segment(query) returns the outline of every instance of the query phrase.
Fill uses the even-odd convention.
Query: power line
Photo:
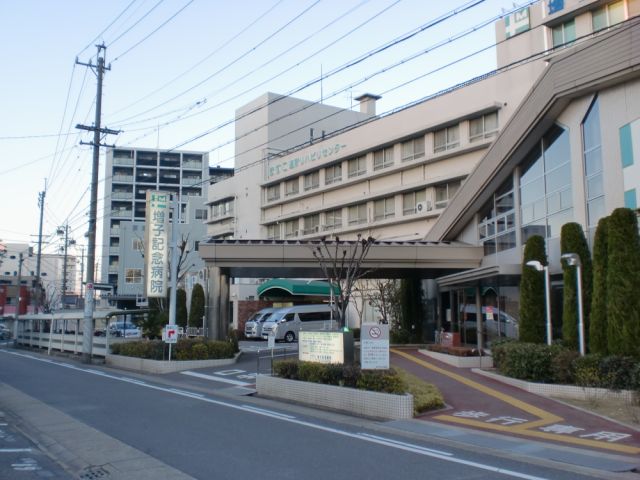
[[[165,1],[163,0],[159,0],[156,4],[141,17],[132,25],[109,43],[109,46],[111,46],[125,35],[134,28],[149,15],[161,4]]]
[[[132,0],[119,15],[117,15],[115,19],[104,29],[90,42],[75,56],[78,57],[83,53],[90,47],[93,46],[96,41],[101,38],[101,37],[110,27],[114,25],[116,21],[120,19],[120,17],[138,0]]]
[[[188,0],[190,1],[186,4],[169,18],[155,29],[136,43],[115,58],[114,58],[113,62],[115,62],[145,41],[175,18],[184,10],[190,5],[192,4],[194,0]]]

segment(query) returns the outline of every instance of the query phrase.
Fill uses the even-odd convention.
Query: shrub
[[[242,334],[236,329],[230,329],[227,338],[227,340],[232,346],[234,354],[235,353],[239,352],[239,345],[238,341],[239,337]]]
[[[494,367],[500,370],[500,366],[504,361],[505,357],[507,353],[508,345],[515,343],[515,340],[511,339],[499,339],[492,342],[491,347],[491,352],[493,360]]]
[[[434,410],[445,406],[444,399],[440,391],[434,385],[430,384],[411,374],[401,369],[396,370],[407,387],[408,393],[412,394],[414,401],[414,414],[419,414],[430,410]]]
[[[362,372],[356,384],[356,388],[366,390],[396,394],[404,394],[406,391],[406,386],[395,370],[389,369],[390,370],[372,371],[366,370]]]
[[[390,331],[390,343],[395,344],[407,344],[411,342],[411,335],[408,331],[401,329],[395,329]]]
[[[600,373],[600,363],[602,359],[602,356],[598,354],[591,354],[576,358],[573,363],[573,367],[575,372],[575,384],[584,387],[601,387],[603,384]]]
[[[206,344],[202,343],[201,343],[194,345],[191,351],[191,355],[192,359],[203,360],[209,358],[209,352]]]
[[[536,260],[547,266],[547,257],[545,251],[545,239],[537,234],[527,240],[524,251],[520,287],[520,322],[519,335],[522,342],[543,343],[545,339],[546,323],[545,319],[544,274],[525,264],[529,261]]]
[[[292,360],[287,360],[273,361],[273,371],[276,376],[287,379],[292,379],[296,380],[299,379],[298,372],[299,363],[298,360]]]
[[[300,362],[298,369],[299,380],[304,381],[315,383],[327,383],[324,381],[325,375],[324,377],[325,364],[318,363],[312,362]]]
[[[593,254],[593,289],[590,324],[589,331],[589,348],[592,353],[608,354],[607,335],[607,294],[606,290],[607,274],[607,256],[608,242],[607,238],[608,222],[608,217],[604,217],[599,220],[594,239]]]
[[[542,344],[513,342],[504,346],[504,357],[499,364],[499,371],[507,376],[519,379],[537,382],[551,382],[553,377],[551,366],[551,361],[553,354],[552,347]]]
[[[602,359],[600,363],[600,375],[603,387],[613,390],[631,389],[633,384],[631,375],[636,363],[632,357],[618,356],[609,356]]]
[[[351,331],[353,332],[353,336],[354,340],[358,340],[360,339],[361,329],[359,328],[352,328]]]
[[[221,341],[206,341],[191,339],[179,339],[173,349],[172,355],[178,360],[192,360],[209,359],[232,358],[234,355],[233,347],[230,343]],[[111,352],[114,354],[139,358],[162,360],[166,357],[166,344],[159,340],[142,340],[115,344],[111,345]]]
[[[573,362],[579,357],[579,353],[576,351],[562,348],[557,351],[551,360],[552,379],[554,383],[565,384],[573,384],[575,380],[575,371]]]
[[[191,299],[188,320],[189,327],[200,327],[202,324],[202,319],[205,314],[205,295],[203,287],[197,282],[193,287],[191,295]]]
[[[480,352],[476,348],[470,347],[456,347],[452,346],[432,344],[426,348],[431,351],[462,357],[480,356]]]

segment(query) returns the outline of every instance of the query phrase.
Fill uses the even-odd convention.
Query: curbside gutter
[[[351,388],[286,379],[261,374],[256,377],[256,388],[258,395],[280,400],[290,401],[310,406],[324,408],[363,417],[378,419],[395,420],[409,419],[413,418],[413,398],[412,394],[399,395],[362,390]]]

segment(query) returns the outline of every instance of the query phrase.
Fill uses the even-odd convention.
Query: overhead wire
[[[94,44],[94,42],[101,38],[104,33],[116,23],[137,0],[132,0],[119,15],[117,15],[115,19],[108,25],[90,42],[75,56],[78,57]]]
[[[159,6],[164,2],[164,0],[160,0],[133,24],[122,33],[108,43],[109,46],[111,46],[119,40],[134,28],[141,22],[146,18]]]
[[[192,4],[194,0],[189,0],[187,4],[186,4],[156,28],[147,35],[112,60],[112,63],[114,63],[132,50],[137,47],[149,38],[160,30],[179,15],[183,11],[190,5]]]

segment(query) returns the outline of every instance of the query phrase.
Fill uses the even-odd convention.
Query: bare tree
[[[399,300],[398,296],[399,292],[398,283],[396,280],[386,279],[376,279],[372,280],[368,280],[366,284],[366,290],[363,297],[380,313],[382,323],[395,325],[399,316]]]
[[[328,241],[324,236],[311,252],[318,262],[323,274],[332,285],[339,287],[339,291],[335,292],[338,309],[338,321],[344,327],[346,323],[346,313],[354,286],[357,281],[369,273],[361,268],[370,248],[375,241],[374,237],[363,238],[361,234],[357,234],[357,240],[341,240],[337,237],[332,241]]]

